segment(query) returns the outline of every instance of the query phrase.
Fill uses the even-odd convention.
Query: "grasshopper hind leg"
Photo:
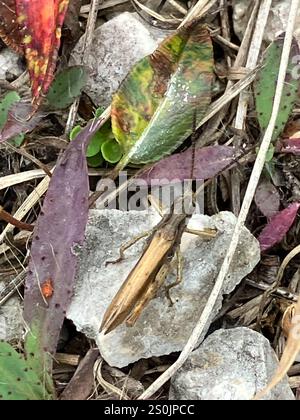
[[[135,306],[126,320],[126,326],[133,326],[141,314],[145,306],[156,296],[157,292],[164,282],[168,274],[170,269],[170,263],[165,263],[160,269],[156,276],[154,280],[149,286],[143,297],[141,299]]]
[[[181,252],[179,247],[178,247],[175,253],[176,273],[176,281],[166,286],[165,285],[165,290],[166,296],[170,303],[170,306],[173,306],[175,302],[172,299],[170,294],[170,290],[174,287],[175,287],[182,283],[183,279],[183,270],[184,258]],[[203,239],[211,239],[216,237],[217,233],[218,232],[214,229],[208,229],[196,230],[185,228],[184,232],[192,234],[200,237]]]
[[[127,326],[133,326],[140,315],[144,308],[156,295],[161,286],[164,284],[166,278],[170,272],[174,260],[173,260],[162,265],[153,282],[149,285],[148,289],[139,303],[135,306],[126,320]],[[177,274],[176,281],[165,288],[166,295],[172,306],[174,303],[171,298],[169,293],[170,289],[181,283],[183,278],[182,274],[183,264],[183,257],[180,251],[178,249],[175,254],[177,265]]]
[[[119,256],[116,260],[108,261],[105,262],[105,266],[109,265],[110,264],[115,264],[120,262],[124,260],[125,258],[125,251],[131,247],[135,244],[140,240],[148,236],[153,232],[151,231],[146,231],[148,232],[143,232],[143,233],[133,238],[129,241],[125,243],[120,247],[119,252]]]

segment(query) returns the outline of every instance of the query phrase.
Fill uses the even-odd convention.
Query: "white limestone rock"
[[[159,217],[155,212],[137,211],[124,212],[117,210],[91,210],[84,245],[79,252],[80,262],[78,272],[75,296],[67,314],[79,331],[96,340],[103,357],[112,366],[123,367],[142,358],[165,355],[182,349],[195,325],[206,303],[213,286],[229,244],[236,221],[235,216],[229,212],[223,212],[212,217],[201,215],[195,215],[188,226],[194,229],[215,228],[219,231],[215,239],[203,240],[197,236],[185,233],[182,239],[181,250],[184,257],[183,282],[171,290],[171,297],[175,303],[171,307],[164,291],[160,290],[157,297],[150,302],[134,326],[130,328],[123,325],[105,336],[98,333],[104,313],[115,294],[137,261],[143,248],[144,241],[140,241],[126,252],[126,259],[117,264],[104,266],[106,261],[117,259],[121,245],[141,233],[150,229],[158,223]],[[260,249],[257,241],[245,227],[242,232],[241,239],[230,271],[225,282],[222,293],[229,294],[245,276],[251,272],[260,259]],[[210,317],[214,318],[222,306],[222,297],[220,296]],[[175,281],[175,274],[168,275],[167,283]]]
[[[152,53],[163,38],[161,31],[154,30],[150,32],[146,23],[142,23],[135,13],[124,12],[99,27],[95,30],[93,43],[90,55],[87,63],[83,63],[89,68],[89,76],[84,90],[97,105],[106,106],[110,104],[113,95],[133,65],[142,58]],[[84,36],[79,41],[72,53],[70,61],[71,65],[81,64],[81,55],[84,42]]]
[[[20,63],[20,56],[7,47],[0,52],[0,79],[6,79],[8,75],[13,75],[11,76],[17,77],[21,75],[24,70],[21,64]]]
[[[260,334],[250,329],[241,327],[236,329],[219,330],[210,335],[190,356],[181,369],[172,377],[170,391],[170,400],[250,400],[257,392],[262,390],[270,381],[278,366],[278,360],[268,340]],[[262,399],[267,400],[294,400],[295,398],[286,378],[267,395]]]
[[[264,35],[264,39],[269,42],[274,40],[279,34],[285,31],[287,25],[290,6],[290,0],[273,0],[271,9],[267,24]],[[234,10],[233,18],[235,31],[238,37],[242,40],[249,18],[249,13],[251,13],[251,8],[249,8],[249,0],[233,0],[232,2]],[[295,30],[294,34],[300,44],[300,8],[298,14],[298,19],[295,26]]]
[[[8,341],[17,340],[21,338],[24,324],[22,314],[22,305],[19,297],[15,296],[10,298],[5,304],[0,307],[0,340]]]

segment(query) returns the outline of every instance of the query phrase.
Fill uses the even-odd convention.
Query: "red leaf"
[[[278,213],[280,205],[280,197],[278,191],[274,185],[270,181],[264,180],[260,182],[255,195],[255,202],[262,214],[268,218],[272,217]]]
[[[13,105],[9,112],[7,121],[0,131],[0,143],[20,134],[24,134],[33,130],[47,114],[40,112],[34,113],[34,108],[30,103],[26,102],[19,101]],[[28,115],[32,116],[28,119]]]
[[[281,142],[281,147],[280,152],[283,153],[291,153],[295,155],[300,155],[300,139],[298,138],[290,138],[288,139],[283,139]]]
[[[265,251],[281,241],[289,230],[294,222],[297,215],[298,210],[300,206],[300,203],[293,203],[285,209],[280,212],[273,217],[260,234],[258,239],[261,247],[261,251]]]
[[[175,180],[182,181],[186,179],[190,179],[191,174],[192,156],[192,150],[190,148],[184,152],[172,155],[160,161],[152,167],[144,172],[139,178],[145,180],[152,185],[161,185]],[[233,163],[236,156],[236,151],[233,147],[225,146],[210,146],[199,149],[196,149],[193,173],[195,179],[203,180],[212,178],[231,164]]]

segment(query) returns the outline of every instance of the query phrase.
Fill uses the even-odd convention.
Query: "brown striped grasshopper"
[[[191,187],[189,192],[179,198],[174,202],[170,212],[162,217],[162,219],[152,231],[149,237],[142,254],[138,261],[127,277],[110,304],[104,315],[100,329],[101,332],[105,334],[113,330],[125,321],[128,326],[132,326],[136,321],[145,307],[155,296],[160,287],[162,286],[169,272],[171,262],[176,253],[180,264],[180,256],[179,247],[182,235],[184,231],[197,235],[203,238],[210,239],[214,238],[218,232],[212,229],[207,229],[202,231],[198,231],[187,229],[187,221],[191,214],[191,206],[183,211],[186,198],[192,198],[189,205],[193,204],[193,200],[200,192],[211,180],[207,180],[194,194]],[[231,168],[253,148],[242,151],[241,155],[219,173],[217,176],[224,171]],[[176,282],[168,286],[167,290],[178,284],[181,276],[180,272],[182,267],[178,264],[178,278]],[[191,179],[193,179],[194,155],[195,149],[193,149],[193,153],[191,173]],[[137,241],[132,241],[123,249],[125,249]],[[114,262],[121,261],[123,253],[121,249],[121,258]],[[175,212],[174,209],[183,209],[179,212]]]
[[[185,230],[188,216],[191,212],[193,201],[189,202],[189,208],[184,212],[184,203],[188,195],[193,198],[192,183],[189,192],[176,199],[170,210],[152,231],[141,256],[135,266],[131,271],[110,304],[104,315],[100,329],[105,334],[113,330],[125,321],[128,326],[132,327],[149,301],[154,298],[157,292],[164,282],[169,272],[171,262],[176,253],[180,264],[180,256],[179,247],[182,235]],[[191,179],[193,179],[193,175],[195,152],[196,118],[196,110],[194,116],[194,131],[192,137],[193,144],[192,151]],[[180,282],[181,272],[180,268],[177,273],[178,277],[176,282],[168,286],[168,290]],[[203,235],[210,238],[215,236],[215,231],[202,232]],[[121,261],[123,252],[121,251],[121,256],[116,262]],[[178,213],[174,211],[179,208],[182,209]]]
[[[186,213],[175,214],[173,205],[171,212],[165,215],[159,223],[153,230],[148,240],[144,250],[140,258],[125,280],[106,311],[100,329],[105,334],[113,330],[125,321],[128,326],[132,327],[149,301],[154,298],[158,290],[164,282],[169,271],[171,261],[178,250],[183,232],[186,231],[208,238],[213,238],[216,234],[215,230],[209,229],[199,232],[191,231],[186,229],[186,222],[188,217]],[[180,277],[180,273],[176,282],[168,287],[168,289],[179,283]],[[182,196],[180,200],[185,199]]]
[[[132,327],[149,301],[154,298],[157,292],[164,282],[169,271],[170,264],[175,254],[180,255],[178,251],[182,235],[184,231],[197,235],[203,238],[210,239],[214,238],[218,232],[212,229],[200,231],[191,230],[186,227],[188,219],[192,213],[188,207],[186,211],[174,212],[174,209],[179,208],[184,209],[184,199],[192,197],[196,197],[211,180],[207,180],[195,193],[191,191],[177,199],[169,213],[163,216],[162,220],[158,224],[152,231],[146,244],[142,254],[135,266],[131,271],[110,304],[104,315],[100,330],[104,334],[110,332],[125,321],[128,326]],[[231,168],[253,148],[252,146],[250,149],[242,151],[241,155],[225,168],[217,175]],[[180,282],[177,280],[176,282],[168,286],[169,289]],[[180,270],[178,270],[178,280],[180,280]],[[120,251],[121,257],[118,261],[122,258],[122,251]]]

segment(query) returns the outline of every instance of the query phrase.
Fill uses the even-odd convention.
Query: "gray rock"
[[[227,330],[219,330],[209,336],[198,349],[193,352],[185,364],[172,378],[170,390],[170,399],[189,400],[249,400],[259,391],[263,389],[269,382],[278,366],[278,360],[268,340],[260,334],[247,328],[236,328]],[[262,399],[270,400],[295,400],[294,396],[289,386],[287,377]]]
[[[90,56],[87,63],[84,64],[89,67],[90,72],[85,89],[85,91],[97,105],[106,106],[110,104],[113,95],[133,65],[142,58],[150,54],[154,51],[158,44],[157,40],[162,38],[160,30],[155,37],[155,29],[150,33],[148,27],[137,18],[135,14],[125,12],[112,19],[95,30],[94,38]],[[72,53],[70,64],[72,65],[81,63],[81,56],[84,40],[83,36],[79,41]]]
[[[0,307],[0,340],[10,341],[21,338],[24,324],[22,314],[22,307],[20,299],[17,297],[11,297],[4,305]]]
[[[11,49],[7,48],[6,48],[0,52],[0,79],[6,79],[6,77],[10,74],[16,77],[20,76],[23,72],[23,68],[21,64],[20,63],[20,56],[12,51]]]
[[[202,240],[197,236],[185,233],[182,239],[181,250],[184,257],[183,282],[171,290],[171,297],[175,303],[171,307],[163,289],[159,292],[157,297],[150,302],[134,326],[130,328],[123,325],[105,336],[98,334],[99,327],[104,313],[115,294],[137,261],[143,246],[142,240],[126,252],[126,259],[118,264],[105,266],[105,261],[117,258],[120,245],[144,231],[151,229],[158,221],[157,213],[150,212],[123,212],[116,210],[93,210],[90,214],[84,247],[79,251],[80,259],[75,296],[67,315],[75,324],[78,330],[83,331],[88,337],[96,339],[103,358],[112,366],[122,367],[140,359],[163,355],[182,350],[206,303],[223,260],[237,219],[232,213],[224,212],[212,217],[201,215],[194,216],[189,226],[195,229],[206,227],[218,229],[217,237],[210,240]],[[235,287],[255,266],[259,262],[260,254],[258,242],[247,229],[243,229],[242,235],[232,267],[223,287],[223,294],[229,294]],[[220,295],[212,314],[212,318],[217,314],[223,302]],[[172,272],[166,282],[174,282],[175,276]]]
[[[271,9],[266,28],[264,34],[264,39],[269,42],[274,40],[279,34],[285,31],[288,20],[289,11],[290,7],[290,0],[273,0]],[[233,0],[234,13],[233,18],[235,31],[238,37],[242,39],[244,33],[249,19],[249,13],[251,13],[251,9],[249,7],[249,0]],[[295,30],[295,35],[300,43],[300,8],[298,14],[298,19],[296,23]]]

